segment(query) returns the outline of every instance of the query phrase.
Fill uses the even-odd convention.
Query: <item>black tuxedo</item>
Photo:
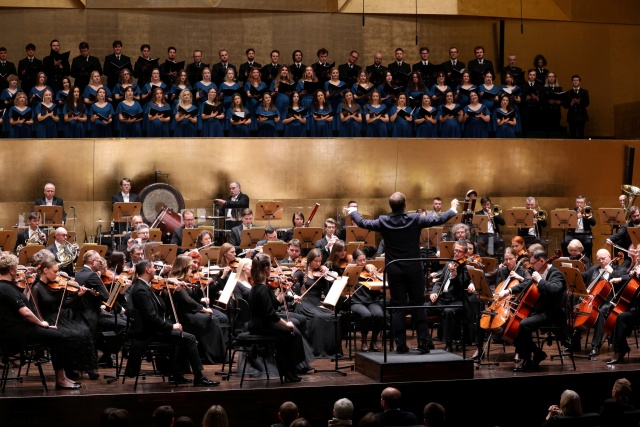
[[[369,81],[377,87],[378,86],[385,83],[385,79],[387,68],[382,65],[377,65],[373,64],[366,67],[366,72],[369,77]]]
[[[315,248],[321,251],[322,253],[322,263],[324,264],[327,260],[330,254],[331,250],[331,248],[327,250],[326,247],[329,241],[326,237],[322,237],[322,238],[316,241],[315,244]]]
[[[112,92],[114,87],[119,81],[119,74],[122,69],[126,67],[131,73],[133,66],[130,57],[121,54],[119,60],[114,53],[106,56],[104,62],[104,73],[107,77],[107,86]]]
[[[569,229],[567,234],[564,239],[562,243],[562,249],[564,254],[568,256],[568,244],[571,240],[576,239],[582,243],[584,247],[584,252],[588,257],[592,258],[592,237],[593,239],[591,228],[596,225],[596,221],[594,215],[587,219],[583,215],[582,219],[583,225],[583,232],[581,232],[577,229]],[[572,210],[577,212],[577,208],[573,208]]]
[[[103,70],[98,58],[94,56],[83,57],[81,54],[73,59],[71,66],[71,75],[74,79],[74,85],[79,87],[82,93],[90,81],[90,76],[93,71],[97,71],[101,74],[103,74]]]
[[[426,87],[430,88],[434,85],[436,80],[435,77],[436,74],[439,70],[439,66],[430,62],[429,62],[425,66],[422,61],[412,65],[412,72],[420,72],[423,81]]]
[[[404,62],[399,64],[395,61],[387,65],[388,72],[390,70],[393,76],[394,83],[399,86],[406,86],[408,80],[408,76],[411,72],[411,67],[408,63]]]
[[[354,84],[358,82],[358,77],[362,69],[362,67],[358,65],[354,64],[345,63],[338,66],[339,72],[339,80],[344,81],[349,88]]]
[[[29,227],[18,232],[17,237],[16,244],[15,248],[16,248],[20,245],[26,246],[27,242],[29,238]],[[39,231],[45,234],[43,230]]]
[[[186,70],[190,84],[194,87],[196,83],[202,80],[202,69],[209,67],[209,64],[201,63],[203,62],[197,63],[194,62],[187,65]]]
[[[567,119],[570,129],[570,134],[572,138],[583,138],[584,134],[585,122],[589,120],[587,109],[589,105],[589,94],[587,90],[581,88],[577,91],[574,89],[567,91],[565,101],[565,107],[568,108]],[[581,103],[572,104],[572,100],[579,99]]]
[[[306,66],[305,65],[301,63],[299,67],[294,63],[289,66],[290,73],[292,76],[293,80],[297,82],[298,81],[303,77],[305,70]]]
[[[445,73],[447,85],[448,85],[452,88],[454,88],[459,85],[460,85],[462,76],[462,70],[466,68],[464,62],[457,60],[455,67],[450,59],[440,65],[440,70]]]
[[[62,267],[60,267],[60,271],[63,272],[72,277],[74,276],[74,265],[77,260],[77,256],[73,261],[66,266]],[[60,260],[57,253],[58,250],[56,245],[55,242],[53,244],[45,248],[48,250],[52,253],[54,254],[55,260],[59,264]]]
[[[175,81],[177,74],[175,76],[168,73],[173,72],[177,73],[174,68],[178,61],[174,62],[166,60],[159,66],[161,81],[167,84],[168,89]],[[190,85],[194,87],[196,82],[189,81]],[[166,67],[170,67],[169,69]]]
[[[411,426],[420,425],[416,417],[413,413],[405,411],[401,411],[400,409],[390,409],[383,412],[379,413],[375,415],[380,421],[380,422],[383,427],[390,426]]]
[[[239,225],[232,228],[231,228],[230,232],[229,243],[236,247],[236,251],[240,250],[239,244],[240,245],[243,226],[242,224]]]
[[[454,337],[456,322],[456,318],[463,308],[466,289],[469,285],[470,279],[466,266],[458,264],[456,271],[456,277],[453,279],[448,271],[448,265],[444,266],[438,280],[434,285],[431,293],[439,294],[438,299],[433,303],[428,297],[426,305],[428,308],[426,314],[428,316],[434,312],[442,314],[443,332],[443,339],[448,346],[451,346]],[[438,307],[443,305],[452,307]],[[432,342],[429,338],[428,343]]]
[[[249,207],[250,200],[248,196],[241,192],[237,195],[235,202],[231,196],[227,197],[224,207],[225,214],[226,214],[228,209],[241,209]],[[230,229],[240,224],[240,221],[232,220],[226,220],[225,225],[226,229]],[[224,216],[228,217],[228,215]]]
[[[632,241],[630,236],[626,228],[633,227],[639,227],[640,224],[635,224],[630,221],[625,225],[620,227],[617,232],[610,236],[608,239],[618,246],[627,249],[632,245]],[[621,266],[629,267],[631,263],[631,258],[630,260],[629,255],[626,251],[624,254],[625,260]]]
[[[64,209],[63,199],[62,199],[58,197],[54,196],[52,201],[52,205],[55,206],[61,206],[62,208],[62,214],[63,222],[67,221],[66,220],[66,213]],[[47,204],[46,199],[43,195],[43,197],[39,198],[35,201],[34,206],[43,206]]]
[[[529,131],[538,131],[542,129],[542,125],[541,121],[542,115],[542,105],[541,101],[544,90],[545,87],[536,82],[531,86],[527,81],[525,84],[521,86],[522,95],[521,96],[522,100],[520,109],[522,120],[522,128],[525,133]],[[540,99],[536,101],[533,97],[527,100],[527,97],[532,95],[537,95]]]
[[[484,74],[490,71],[494,79],[496,77],[493,65],[490,60],[484,59],[482,64],[479,63],[478,59],[472,59],[468,64],[467,70],[469,71],[472,83],[477,86],[478,86],[484,83]]]
[[[43,59],[43,67],[44,71],[47,76],[47,85],[51,87],[53,92],[54,97],[57,92],[62,89],[62,78],[70,76],[70,64],[68,60],[61,57],[59,53],[51,51],[50,55]],[[61,60],[61,67],[57,67],[53,64],[55,60]]]
[[[24,58],[18,62],[18,76],[21,82],[21,87],[27,96],[29,98],[31,89],[36,85],[36,80],[38,72],[44,71],[43,65],[42,61],[36,58],[29,60],[28,58]]]
[[[8,75],[13,74],[17,75],[16,67],[13,62],[8,61],[3,62],[5,63],[0,63],[0,92],[9,87],[9,85],[6,79]]]
[[[313,69],[319,82],[324,83],[330,79],[330,73],[331,67],[329,67],[330,63],[326,61],[323,65],[318,61],[311,65]]]
[[[123,204],[124,200],[123,196],[121,192],[118,193],[113,195],[112,198],[112,205],[118,202]],[[138,195],[134,193],[130,193],[129,196],[129,203],[137,202],[141,202],[141,201]]]
[[[504,248],[504,242],[500,235],[500,226],[504,226],[506,224],[505,220],[502,216],[498,215],[493,218],[494,234],[486,233],[479,233],[478,245],[479,255],[482,256],[493,256],[503,252]],[[475,212],[476,215],[482,215],[486,216],[488,214],[483,210]],[[493,238],[493,250],[491,250],[491,238]]]
[[[233,69],[237,78],[238,74],[237,70],[238,71],[235,65],[228,63],[226,68],[221,62],[213,65],[212,70],[212,75],[211,79],[218,87],[225,79],[226,73],[229,68]],[[189,81],[192,85],[196,83]]]
[[[264,83],[269,90],[271,84],[273,80],[275,80],[278,74],[282,64],[275,64],[271,63],[271,64],[266,65],[262,68],[261,73],[261,78]]]
[[[255,67],[260,69],[262,66],[258,63],[254,61],[251,65],[248,61],[240,65],[240,67],[238,71],[237,79],[238,83],[242,85],[243,83],[247,81],[249,72],[251,68]]]
[[[522,86],[526,81],[523,71],[520,67],[512,67],[506,66],[500,72],[501,76],[501,80],[502,84],[506,84],[506,74],[511,73],[513,77],[514,83],[515,85]]]

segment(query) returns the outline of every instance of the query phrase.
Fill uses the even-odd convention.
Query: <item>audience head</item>
[[[291,423],[289,427],[311,427],[311,424],[304,418],[298,418]]]
[[[439,404],[434,402],[430,402],[425,406],[423,411],[424,421],[424,425],[427,427],[440,427],[444,426],[445,416],[445,410],[443,406]]]
[[[334,403],[333,412],[333,416],[338,419],[343,420],[351,420],[352,418],[354,408],[353,404],[348,398],[343,398],[338,400]]]
[[[172,427],[196,427],[195,423],[190,417],[186,416],[181,416],[177,418],[176,418],[174,422]]]
[[[628,379],[624,378],[619,378],[614,384],[612,391],[612,397],[618,401],[624,404],[628,403],[632,392],[632,388],[631,383]]]
[[[106,408],[101,415],[99,423],[100,427],[130,427],[130,418],[129,414],[125,409],[115,408]]]
[[[580,397],[577,392],[567,389],[562,393],[559,406],[560,410],[563,415],[578,416],[582,415],[582,410]]]
[[[154,410],[152,417],[154,424],[158,427],[171,427],[174,421],[174,414],[175,416],[174,410],[171,406],[166,405],[160,406]]]
[[[391,387],[386,387],[381,394],[381,405],[385,410],[392,409],[397,409],[399,406],[399,401],[401,397],[401,393],[398,389]]]
[[[358,427],[382,427],[382,424],[379,419],[373,412],[369,412],[364,416],[361,419],[358,424]]]
[[[228,427],[228,420],[227,415],[223,407],[219,405],[213,405],[208,409],[203,418],[202,423],[202,427]]]
[[[299,410],[297,406],[294,402],[290,401],[285,401],[287,402],[282,403],[279,409],[278,415],[278,419],[281,421],[284,426],[289,426],[295,420],[299,417]]]

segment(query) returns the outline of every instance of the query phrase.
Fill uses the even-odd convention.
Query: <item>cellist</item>
[[[614,354],[612,358],[606,362],[609,365],[623,363],[624,359],[624,356],[630,352],[630,348],[628,345],[627,340],[634,328],[640,325],[640,311],[638,308],[638,298],[636,297],[631,300],[633,305],[628,311],[621,313],[617,316],[612,338]],[[631,273],[631,277],[634,278],[640,277],[640,265],[636,265]]]
[[[537,285],[537,289],[540,294],[533,309],[526,319],[522,320],[514,342],[515,350],[523,362],[513,370],[517,372],[529,372],[537,369],[539,365],[547,356],[533,341],[533,332],[544,325],[556,325],[566,327],[565,303],[567,295],[567,288],[565,278],[562,272],[547,262],[547,253],[543,250],[537,250],[528,258],[533,271],[531,279],[523,282],[511,288],[500,291],[499,295],[500,299],[527,291],[530,286]]]

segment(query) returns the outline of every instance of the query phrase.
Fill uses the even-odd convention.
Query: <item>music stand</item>
[[[274,261],[281,260],[287,257],[287,250],[289,245],[285,242],[279,241],[268,241],[262,248],[263,253],[268,254],[273,262]]]
[[[625,225],[625,213],[623,209],[619,208],[598,208],[601,223],[604,224],[606,223],[610,225],[611,230],[611,234],[613,234],[615,226]]]
[[[239,246],[244,249],[250,249],[255,248],[258,241],[263,240],[265,233],[265,227],[253,227],[247,230],[242,230],[241,237],[241,241]]]
[[[378,257],[372,260],[367,260],[367,264],[370,264],[375,266],[380,274],[383,270],[384,272],[385,264],[385,258],[383,257]]]
[[[197,247],[197,239],[199,235],[203,230],[199,228],[191,228],[187,229],[185,228],[182,233],[182,241],[181,248],[186,251],[187,250],[193,249]]]
[[[144,257],[152,261],[161,261],[165,264],[173,264],[176,258],[178,249],[177,245],[173,244],[147,244],[145,248],[145,253]]]
[[[450,233],[453,226],[454,225],[462,222],[462,214],[456,214],[456,215],[443,224],[443,228],[446,233]]]
[[[507,227],[522,229],[529,229],[534,227],[533,216],[533,211],[529,209],[523,208],[517,209],[509,209],[506,211],[505,220]]]
[[[475,230],[476,233],[488,233],[489,216],[485,215],[474,215],[472,219],[471,231],[473,232]]]
[[[268,224],[269,226],[272,219],[278,220],[282,220],[284,202],[280,201],[264,200],[259,200],[256,204],[255,214],[257,220],[268,220]]]
[[[23,248],[22,248],[19,254],[19,264],[27,266],[31,265],[33,260],[33,256],[39,251],[46,248],[42,245],[28,244]]]
[[[442,241],[439,245],[440,254],[440,258],[446,258],[450,259],[455,257],[453,255],[454,253],[453,249],[455,242],[447,241],[448,242]],[[450,261],[440,261],[441,264],[446,264]]]
[[[219,246],[213,246],[208,248],[199,250],[199,254],[201,255],[201,261],[200,266],[204,266],[210,263],[213,264],[217,264],[218,259],[221,247]]]
[[[83,267],[84,263],[84,254],[90,250],[94,250],[99,253],[100,256],[104,258],[106,255],[108,248],[106,245],[99,245],[96,243],[85,243],[80,247],[75,265],[75,271],[79,271]]]
[[[363,246],[375,246],[375,235],[372,231],[361,228],[357,226],[346,226],[346,234],[345,241],[350,242],[363,242],[366,244]]]
[[[488,273],[495,269],[495,268],[497,264],[497,259],[492,257],[481,257],[482,263],[484,266],[483,272]]]
[[[62,206],[44,206],[34,206],[34,212],[38,214],[41,220],[41,224],[46,228],[52,228],[59,227],[63,226],[62,213]]]
[[[420,241],[420,246],[423,247],[425,246],[433,248],[438,246],[442,238],[443,231],[443,227],[432,227],[428,228],[424,228],[421,230]],[[423,245],[424,242],[427,245]]]
[[[299,240],[301,243],[301,249],[314,249],[316,241],[322,239],[322,227],[296,227],[293,231],[294,238]]]
[[[0,250],[8,251],[13,252],[16,245],[17,239],[17,234],[16,230],[4,230],[0,232]]]
[[[343,278],[346,277],[348,278],[347,287],[349,290],[353,288],[354,285],[358,283],[358,281],[360,274],[364,268],[363,266],[351,265],[347,265],[344,270],[342,276]]]
[[[566,235],[566,229],[575,229],[578,227],[578,223],[577,212],[573,210],[565,209],[555,209],[550,212],[551,228],[561,228],[563,235],[563,242]]]
[[[67,236],[65,240],[68,242],[73,243],[76,237],[76,232],[74,231],[67,231]],[[47,240],[46,247],[50,246],[54,243],[55,239],[55,233],[49,233]]]
[[[577,311],[582,298],[589,297],[589,293],[586,288],[580,271],[575,267],[561,265],[558,269],[562,272],[566,279],[568,298],[568,306],[570,307],[569,318],[569,323],[571,330],[574,330],[577,317],[583,315],[589,316],[592,314]],[[580,355],[574,355],[570,348],[570,353],[575,370],[575,363],[573,360],[575,357],[592,360],[590,356]]]
[[[627,231],[631,239],[633,246],[637,248],[640,243],[640,227],[629,227],[628,226]]]
[[[552,262],[552,265],[557,268],[560,269],[561,266],[570,266],[580,271],[585,271],[585,267],[583,263],[581,261],[577,260],[572,260],[567,257],[560,257]]]
[[[112,213],[112,219],[114,223],[126,223],[126,228],[124,229],[128,231],[132,216],[141,215],[141,211],[142,205],[140,202],[117,202],[113,204]],[[122,227],[119,227],[119,231],[123,232],[122,231]]]

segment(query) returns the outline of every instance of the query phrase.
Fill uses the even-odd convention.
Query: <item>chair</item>
[[[42,367],[42,361],[35,357],[35,354],[43,352],[48,347],[37,344],[32,344],[28,345],[22,350],[18,352],[14,352],[8,349],[10,346],[6,343],[0,342],[0,359],[3,365],[2,375],[0,378],[0,383],[2,386],[2,393],[4,393],[7,381],[16,381],[22,383],[23,379],[21,372],[23,366],[33,361],[38,368],[41,381],[45,391],[48,391],[48,387],[46,383],[46,379]],[[12,365],[15,362],[19,362],[19,369],[16,378],[9,379],[8,375]]]
[[[126,329],[124,341],[122,345],[122,356],[120,360],[120,365],[117,369],[116,377],[120,377],[122,370],[122,366],[124,362],[125,354],[129,353],[128,362],[126,363],[131,363],[130,352],[132,346],[135,341],[135,335],[143,331],[143,321],[141,313],[137,309],[129,308],[128,312]],[[167,354],[171,354],[171,362],[172,368],[175,361],[175,345],[166,342],[152,341],[148,345],[141,357],[142,359],[147,358],[151,362],[154,375],[158,375],[156,360],[159,355]],[[144,379],[148,375],[140,370],[136,376],[134,386],[134,390],[136,390],[139,378],[142,375]],[[163,372],[160,373],[163,383],[165,380],[165,376]],[[124,384],[127,375],[122,375],[122,383]]]
[[[558,355],[551,355],[549,359],[560,358],[562,367],[564,364],[564,357],[568,355],[570,358],[575,372],[576,368],[573,351],[569,344],[563,352],[563,340],[564,334],[561,330],[561,327],[552,325],[541,326],[537,332],[538,346],[542,351],[545,343],[546,342],[550,347],[555,340],[558,351]],[[547,336],[539,336],[544,333]]]
[[[231,343],[232,351],[229,361],[229,371],[227,375],[224,379],[228,381],[232,374],[233,359],[238,352],[246,354],[241,375],[240,388],[243,384],[247,362],[250,355],[254,358],[261,357],[268,381],[270,379],[265,356],[271,354],[275,354],[275,347],[276,337],[268,335],[258,335],[247,332],[245,326],[249,321],[251,312],[248,302],[239,298],[237,301],[237,307],[230,332],[235,335]]]

